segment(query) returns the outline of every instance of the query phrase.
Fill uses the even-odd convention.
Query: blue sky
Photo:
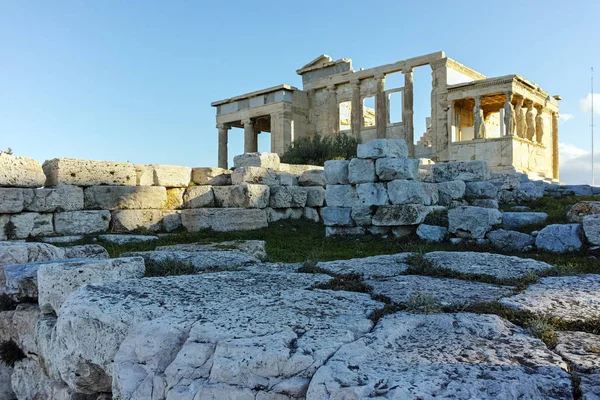
[[[354,69],[370,67],[440,50],[454,59],[490,77],[518,73],[553,94],[562,94],[560,135],[564,181],[589,181],[590,117],[581,100],[590,94],[590,66],[596,66],[600,89],[600,61],[598,25],[599,1],[444,1],[415,2],[387,1],[240,1],[218,2],[186,1],[0,1],[0,148],[11,147],[15,153],[43,160],[58,157],[69,157],[196,166],[217,165],[217,136],[212,101],[283,83],[301,87],[301,81],[294,71],[323,52],[337,58],[353,58]],[[416,99],[416,132],[423,131],[430,71],[421,69],[415,71]],[[230,132],[230,155],[241,153],[243,140],[241,131]],[[265,136],[259,145],[266,150]],[[595,104],[600,116],[600,102]]]

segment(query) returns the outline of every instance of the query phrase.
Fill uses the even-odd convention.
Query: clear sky
[[[354,69],[367,68],[441,50],[450,57],[486,75],[497,76],[518,73],[552,94],[562,94],[560,134],[563,181],[589,183],[590,117],[586,107],[590,102],[590,66],[596,66],[600,93],[599,17],[600,1],[585,0],[473,1],[354,1],[188,1],[0,1],[0,149],[11,147],[15,154],[33,157],[41,161],[56,157],[68,157],[195,166],[217,166],[217,134],[212,101],[283,83],[301,87],[301,81],[294,71],[323,52],[336,58],[353,58]],[[422,68],[415,71],[416,133],[423,132],[425,110],[430,106],[427,92],[418,92],[420,84],[430,85],[430,71]],[[242,153],[242,131],[231,131],[229,155]],[[265,136],[261,135],[260,148],[267,151]],[[600,182],[600,153],[596,173]],[[594,104],[600,117],[600,100]]]

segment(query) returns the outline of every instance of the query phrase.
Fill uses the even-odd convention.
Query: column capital
[[[377,80],[385,80],[385,75],[383,74],[377,74],[373,77]]]
[[[408,74],[413,73],[413,67],[404,67],[401,72],[404,74]]]
[[[328,85],[327,88],[330,91],[335,91],[336,89],[336,85],[334,84],[330,84],[332,85]]]
[[[480,95],[476,96],[474,96],[475,103],[475,107],[481,107],[482,96]]]
[[[248,117],[249,118],[244,118],[240,121],[245,125],[249,124],[253,124],[253,123],[252,119]]]
[[[217,123],[216,126],[216,128],[221,129],[228,130],[232,127],[231,126],[230,124],[221,123]]]
[[[358,79],[352,79],[350,82],[351,85],[355,86],[359,86],[360,84],[360,80]]]

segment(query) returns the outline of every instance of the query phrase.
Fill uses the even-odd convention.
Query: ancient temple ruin
[[[558,96],[551,96],[536,85],[517,75],[489,78],[445,56],[444,52],[438,52],[367,69],[353,70],[351,59],[334,60],[323,54],[296,71],[302,78],[303,90],[286,84],[214,102],[219,139],[219,167],[227,168],[228,129],[235,127],[244,129],[244,152],[257,152],[259,132],[271,132],[271,151],[281,155],[295,139],[315,135],[329,136],[344,132],[358,138],[363,142],[378,138],[404,138],[409,145],[410,156],[430,159],[434,162],[485,160],[495,172],[523,172],[534,178],[559,180],[558,139]],[[432,71],[431,112],[427,122],[427,130],[415,144],[414,122],[413,69],[429,65]],[[387,87],[385,77],[396,73],[403,73],[404,83],[403,87]]]

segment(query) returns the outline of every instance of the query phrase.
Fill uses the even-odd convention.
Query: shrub
[[[427,314],[438,313],[442,311],[440,306],[432,296],[419,292],[417,292],[409,298],[407,302],[407,306],[406,311],[413,313],[422,313]]]
[[[19,346],[12,340],[2,342],[0,345],[0,359],[6,366],[13,367],[16,362],[26,358],[26,356]]]
[[[322,137],[319,135],[315,135],[311,138],[304,138],[298,139],[288,147],[285,153],[281,158],[281,162],[292,164],[324,165],[325,161],[336,159],[350,159],[356,156],[357,146],[360,142],[356,139],[345,134],[341,133],[333,137]]]
[[[529,320],[526,324],[526,328],[531,335],[541,340],[545,343],[550,347],[556,346],[557,340],[553,324],[548,321],[548,320],[540,318],[534,318],[536,319]]]

